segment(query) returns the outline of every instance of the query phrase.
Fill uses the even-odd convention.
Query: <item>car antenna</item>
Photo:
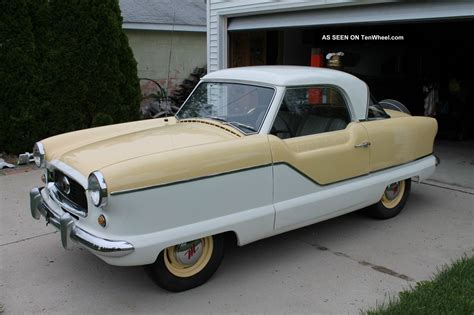
[[[170,49],[168,61],[167,78],[166,98],[166,101],[169,108],[169,102],[168,95],[170,88],[170,70],[172,54],[173,46],[173,39],[175,27],[176,7],[174,7],[173,12],[172,28],[171,33]]]

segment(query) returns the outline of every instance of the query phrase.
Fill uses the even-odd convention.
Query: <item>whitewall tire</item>
[[[382,196],[379,202],[367,208],[366,213],[374,218],[381,219],[388,219],[393,217],[397,215],[401,212],[405,205],[409,195],[411,188],[411,179],[408,179],[396,182],[391,184],[386,187]]]
[[[148,274],[160,287],[169,291],[178,292],[191,289],[205,283],[215,272],[218,268],[223,258],[224,250],[224,239],[223,235],[214,235],[175,245],[167,248],[160,253],[155,263],[145,267]]]

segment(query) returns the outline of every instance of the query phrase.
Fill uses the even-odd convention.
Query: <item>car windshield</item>
[[[274,89],[267,87],[236,83],[220,82],[202,82],[194,91],[176,115],[178,119],[206,118],[216,120],[233,126],[239,129],[246,134],[258,132],[263,122],[273,97]]]

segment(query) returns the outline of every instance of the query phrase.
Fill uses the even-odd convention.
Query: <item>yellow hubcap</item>
[[[213,237],[206,237],[204,238],[180,244],[166,248],[164,254],[164,261],[167,268],[172,274],[178,277],[190,277],[200,272],[208,263],[212,255],[213,249]]]
[[[390,209],[395,207],[399,204],[403,197],[405,188],[405,181],[400,181],[391,184],[387,186],[381,200],[383,205],[387,208],[391,208]]]

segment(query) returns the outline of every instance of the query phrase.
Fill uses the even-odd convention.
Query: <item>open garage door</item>
[[[474,102],[472,92],[474,88],[472,74],[474,70],[474,20],[466,18],[458,19],[443,19],[437,20],[426,20],[420,22],[352,24],[260,29],[251,30],[229,31],[229,50],[228,63],[229,67],[253,65],[311,65],[311,57],[312,51],[318,50],[324,58],[329,52],[343,52],[342,63],[342,70],[354,74],[368,83],[374,96],[379,100],[386,99],[395,99],[403,103],[414,115],[429,115],[437,118],[439,125],[439,137],[453,139],[474,138]],[[436,91],[438,99],[435,106],[429,110],[425,110],[425,99],[432,89]],[[363,40],[361,35],[399,36],[398,40]],[[333,34],[343,36],[333,38]]]

